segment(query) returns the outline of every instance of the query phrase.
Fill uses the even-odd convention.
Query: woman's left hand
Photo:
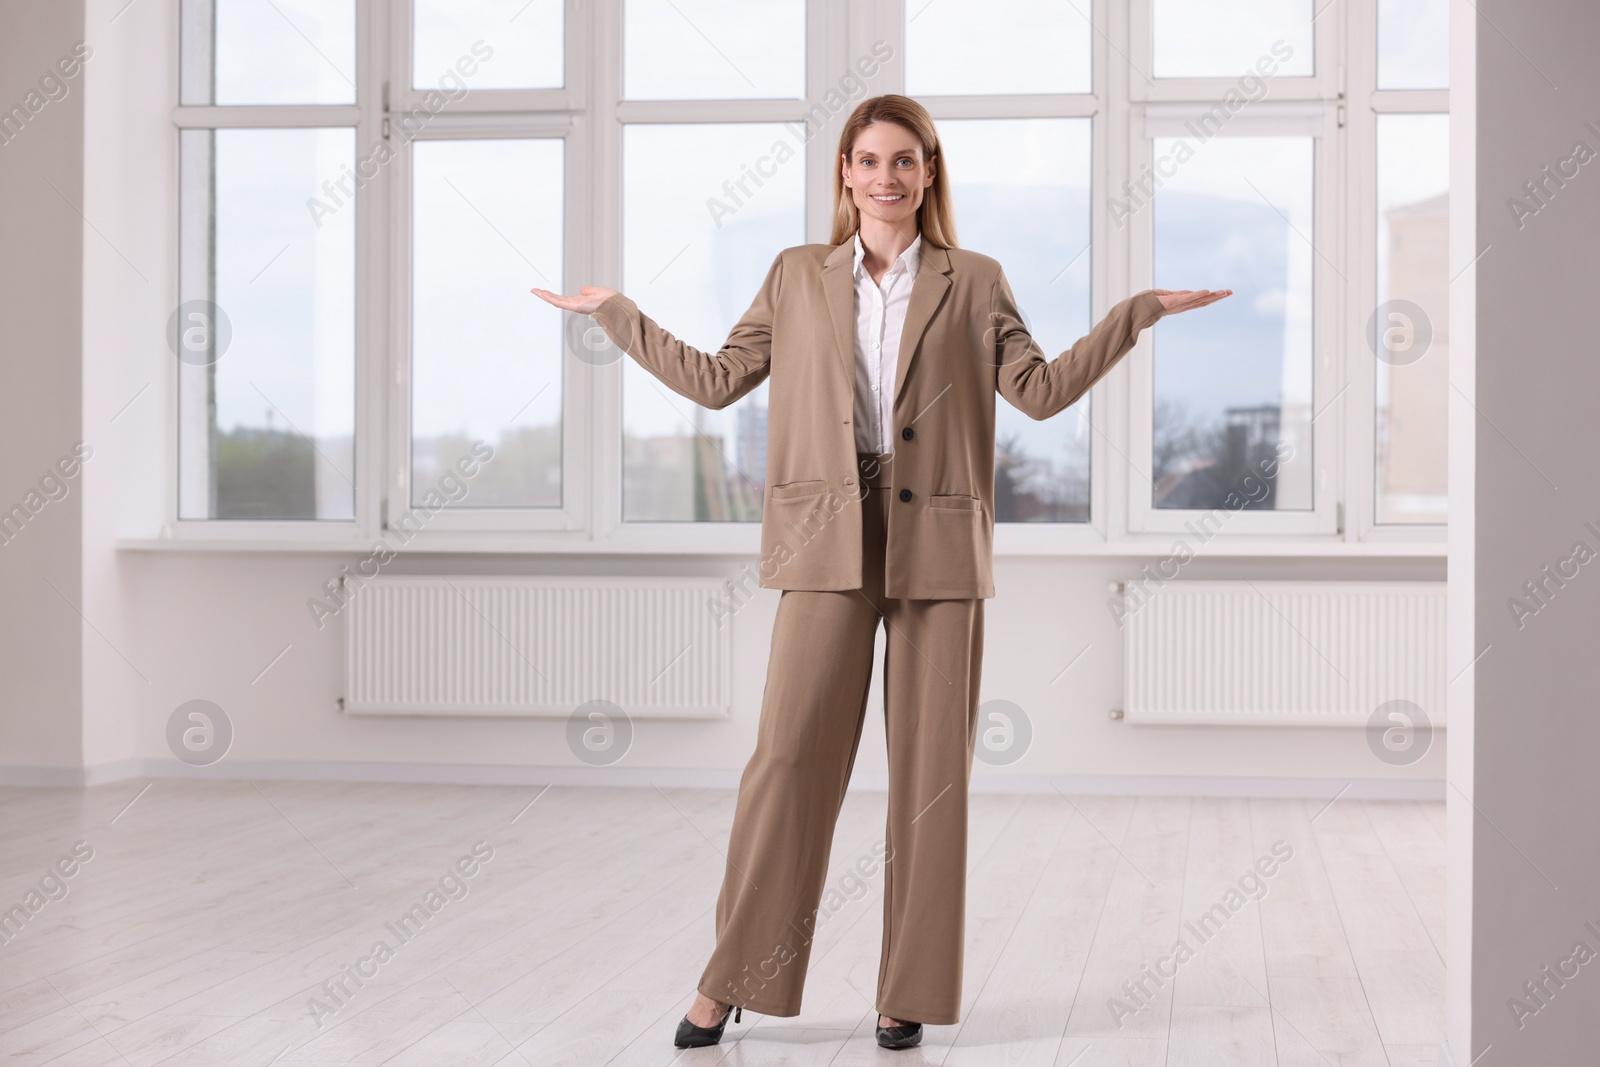
[[[1190,310],[1211,304],[1232,294],[1233,290],[1207,290],[1191,291],[1151,290],[1159,298],[1166,313],[1171,314]]]
[[[589,314],[596,310],[610,296],[617,294],[618,290],[606,287],[582,286],[580,290],[580,296],[567,296],[536,287],[529,291],[550,304],[568,311],[583,314]]]

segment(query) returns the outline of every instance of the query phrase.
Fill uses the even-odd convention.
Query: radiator
[[[722,579],[379,576],[350,592],[346,630],[346,712],[361,714],[511,716],[564,716],[590,700],[609,700],[634,717],[706,718],[727,716],[731,709],[730,623],[724,610],[730,595]]]
[[[1390,700],[1408,700],[1420,706],[1434,727],[1444,725],[1446,604],[1443,582],[1171,581],[1161,586],[1128,584],[1124,591],[1125,719],[1145,723],[1331,725],[1365,726],[1375,709]]]

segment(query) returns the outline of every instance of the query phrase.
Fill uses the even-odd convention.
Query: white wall
[[[175,705],[194,696],[216,700],[233,718],[240,731],[231,759],[432,762],[575,766],[564,739],[565,721],[390,719],[342,716],[334,705],[342,692],[339,620],[318,632],[304,603],[344,560],[338,556],[124,553],[120,565],[140,621],[127,635],[129,655],[157,684],[141,691],[140,753],[160,755],[160,726]],[[1108,711],[1121,705],[1121,638],[1103,603],[1109,581],[1133,572],[1128,563],[1012,560],[998,568],[999,596],[988,605],[983,698],[1013,700],[1030,715],[1036,735],[1026,758],[1001,772],[979,765],[974,777],[1005,773],[1119,776],[1220,776],[1348,780],[1386,778],[1360,730],[1137,727],[1109,720]],[[729,785],[753,747],[777,592],[765,590],[733,619],[736,713],[732,722],[640,722],[624,767],[721,768]],[[614,561],[400,557],[385,573],[440,570],[456,573],[615,573]],[[1197,560],[1192,576],[1275,578],[1305,575],[1305,568],[1235,562],[1212,568]],[[640,561],[654,573],[735,573],[742,561]],[[858,769],[884,770],[881,722],[873,721],[863,741]],[[1393,777],[1434,780],[1441,776],[1442,745],[1426,758]],[[1417,567],[1366,566],[1360,577],[1414,577]],[[253,679],[287,644],[291,650],[256,684]],[[1087,646],[1089,650],[1064,676],[1060,672]]]
[[[84,36],[82,5],[32,3],[26,18],[8,9],[0,39],[0,112],[31,104],[38,112],[5,133],[0,144],[0,511],[28,502],[28,495],[82,437],[80,315],[84,137],[83,77],[39,84]],[[32,499],[38,513],[6,533],[0,551],[0,667],[4,706],[0,717],[0,763],[75,765],[82,760],[83,592],[79,563],[84,494],[81,477],[64,481],[69,495],[47,503],[44,492]]]
[[[1465,163],[1476,190],[1475,232],[1451,256],[1461,266],[1481,251],[1483,257],[1463,281],[1477,290],[1455,375],[1461,394],[1451,399],[1455,438],[1476,443],[1453,458],[1452,474],[1472,478],[1471,491],[1459,495],[1452,477],[1452,508],[1463,507],[1461,563],[1450,581],[1469,597],[1455,664],[1480,656],[1460,698],[1471,703],[1471,732],[1452,737],[1449,827],[1450,895],[1448,947],[1451,1052],[1456,1065],[1589,1064],[1600,1052],[1600,847],[1593,829],[1600,820],[1600,716],[1595,715],[1600,683],[1600,563],[1588,562],[1521,626],[1508,606],[1581,541],[1600,552],[1600,537],[1584,524],[1599,524],[1600,362],[1596,360],[1594,287],[1600,270],[1600,75],[1594,62],[1600,7],[1587,1],[1528,5],[1510,0],[1458,0],[1458,87],[1475,73],[1475,142]],[[1589,160],[1535,204],[1523,186],[1573,154],[1577,142],[1586,144]],[[1512,213],[1513,197],[1539,210],[1519,223]],[[1581,941],[1590,962],[1561,966]],[[1529,996],[1527,982],[1547,982],[1543,996]]]
[[[1447,603],[1450,621],[1446,662],[1469,665],[1478,654],[1476,623],[1476,411],[1476,265],[1466,265],[1452,287],[1450,309],[1449,501],[1450,534]],[[1470,803],[1475,753],[1476,671],[1460,667],[1447,692],[1448,713],[1454,727],[1447,736],[1448,781],[1446,795],[1447,856],[1446,915],[1446,1040],[1441,1046],[1439,1063],[1444,1067],[1472,1060],[1472,913],[1474,893],[1474,827],[1477,816]],[[1452,264],[1460,262],[1463,249],[1477,248],[1477,13],[1472,0],[1451,0],[1450,82],[1452,102],[1450,122],[1450,184],[1452,192],[1449,238]],[[1463,1050],[1462,1061],[1455,1061],[1454,1049]]]
[[[118,533],[146,533],[158,519],[172,360],[162,334],[175,301],[173,224],[175,3],[140,3],[116,17],[126,0],[90,0],[87,18],[96,54],[88,75],[86,210],[117,247],[86,237],[83,421],[108,442],[91,465],[83,519],[83,569],[90,592],[90,614],[107,638],[87,641],[82,679],[88,762],[110,773],[140,770],[139,760],[167,760],[166,770],[184,770],[165,750],[164,725],[175,706],[194,697],[214,700],[228,712],[238,730],[234,747],[215,773],[304,774],[323,761],[332,774],[362,774],[353,764],[452,764],[503,768],[502,776],[580,767],[565,747],[564,721],[380,719],[342,716],[334,704],[342,692],[339,623],[318,632],[304,602],[350,558],[324,554],[117,550]],[[1444,773],[1442,745],[1412,767],[1394,768],[1375,760],[1359,730],[1133,727],[1107,717],[1121,703],[1120,637],[1104,604],[1108,582],[1134,576],[1146,560],[1003,558],[997,561],[998,598],[989,602],[983,696],[1021,704],[1034,722],[1035,744],[1023,761],[999,771],[978,765],[975,786],[992,776],[1072,775],[1077,787],[1150,788],[1152,776],[1209,779],[1285,779],[1265,788],[1334,791],[1348,782],[1438,783]],[[652,722],[639,724],[635,746],[614,777],[699,774],[732,785],[753,746],[776,592],[765,591],[734,619],[737,713],[731,722]],[[402,556],[387,571],[446,569],[456,572],[734,574],[755,558],[479,557]],[[1443,560],[1323,561],[1208,559],[1203,556],[1184,570],[1187,577],[1443,579]],[[868,783],[884,771],[881,720],[873,719],[864,738],[857,770]],[[31,752],[1,762],[65,766],[63,753]],[[1053,680],[1087,644],[1091,649],[1067,674]],[[393,776],[407,771],[389,765],[369,773]],[[287,644],[289,651],[263,676],[256,678]],[[20,714],[8,700],[6,721]]]

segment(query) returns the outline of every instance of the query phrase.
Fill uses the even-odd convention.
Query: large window
[[[1286,443],[1306,449],[1310,439],[1313,357],[1313,249],[1304,235],[1314,230],[1315,144],[1310,136],[1230,136],[1203,146],[1153,197],[1153,275],[1157,288],[1233,288],[1246,299],[1226,301],[1209,316],[1190,315],[1163,322],[1154,340],[1151,505],[1165,509],[1219,509],[1228,506],[1229,494],[1244,494],[1251,508],[1304,511],[1312,507],[1311,464],[1304,462],[1277,465],[1259,495],[1244,492],[1245,480]],[[1156,159],[1176,159],[1185,140],[1158,136],[1151,144]]]
[[[804,243],[804,174],[800,164],[785,166],[775,160],[770,148],[789,139],[780,123],[699,123],[691,124],[630,124],[623,132],[623,289],[643,307],[655,308],[678,337],[712,352],[747,308],[777,249]],[[759,520],[765,482],[766,382],[722,411],[706,409],[672,392],[630,359],[623,365],[624,447],[623,515],[626,520]],[[707,189],[720,199],[724,182],[739,178],[753,160],[773,159],[759,188],[748,181],[741,202],[707,206]]]
[[[485,63],[470,76],[475,89],[561,89],[565,82],[563,0],[414,0],[409,40],[399,41],[401,47],[409,46],[412,58],[410,86],[424,92],[435,88],[442,73],[454,69],[461,56],[488,54],[493,63]]]
[[[186,105],[331,105],[356,103],[356,0],[182,0],[180,103]]]
[[[1389,113],[1377,115],[1376,310],[1372,319],[1376,377],[1375,472],[1375,520],[1379,523],[1441,523],[1445,521],[1447,472],[1446,437],[1448,374],[1448,291],[1450,280],[1447,237],[1448,131],[1446,115]]]
[[[201,119],[179,135],[179,261],[176,308],[169,324],[169,341],[177,358],[178,519],[188,520],[355,520],[357,509],[355,447],[357,285],[355,212],[346,203],[319,214],[306,206],[325,198],[324,185],[350,173],[357,159],[351,107],[355,100],[355,6],[350,2],[268,4],[234,0],[205,4],[185,0],[179,99]]]
[[[545,286],[559,289],[563,282],[563,142],[558,138],[420,140],[412,147],[411,504],[416,507],[480,440],[495,453],[476,475],[469,497],[476,506],[554,508],[562,503],[562,326],[558,311],[505,283],[510,278],[532,274]]]
[[[1355,129],[1375,189],[1362,230],[1371,288],[1358,306],[1372,309],[1360,327],[1364,344],[1357,352],[1373,357],[1372,426],[1356,426],[1372,442],[1370,490],[1353,499],[1358,513],[1370,514],[1369,526],[1390,531],[1441,529],[1447,517],[1448,308],[1450,288],[1472,255],[1452,256],[1448,241],[1447,0],[1380,0],[1377,11],[1376,87],[1367,116]]]
[[[622,290],[655,314],[677,337],[713,352],[746,309],[778,250],[806,242],[804,139],[793,130],[806,89],[806,8],[802,0],[770,0],[760,5],[713,0],[626,0],[623,21],[623,101],[705,101],[678,105],[674,122],[636,121],[622,124]],[[765,478],[767,391],[765,383],[725,409],[712,412],[676,395],[631,360],[623,364],[622,519],[627,522],[678,521],[753,522],[760,520]],[[749,108],[766,121],[727,121],[729,103]]]
[[[1310,76],[1315,71],[1314,42],[1319,4],[1311,0],[1217,0],[1202,4],[1181,0],[1153,0],[1151,70],[1155,78],[1208,78],[1233,79],[1276,46],[1287,55],[1276,72],[1285,77]]]
[[[942,144],[953,162],[952,187],[960,212],[957,233],[963,245],[985,251],[1001,262],[1030,330],[1051,355],[1091,329],[1091,120],[1087,118],[1032,118],[1024,119],[950,119],[939,123]],[[1090,398],[1054,418],[1036,422],[1001,401],[996,410],[995,508],[997,521],[1086,522],[1090,512]],[[1015,224],[1017,204],[1029,203],[1033,222],[1024,228]]]
[[[1000,260],[1038,344],[1052,357],[1090,329],[1112,304],[1143,288],[1233,288],[1235,297],[1202,313],[1158,322],[1121,366],[1065,413],[1035,422],[996,399],[996,547],[1066,552],[1096,542],[1164,542],[1202,516],[1226,516],[1226,533],[1326,540],[1443,540],[1448,296],[1445,3],[1433,0],[1336,5],[1310,0],[1103,3],[654,0],[580,6],[545,0],[181,0],[176,308],[168,332],[177,361],[173,521],[179,536],[360,540],[396,526],[463,545],[535,550],[597,542],[637,551],[752,551],[766,477],[767,386],[716,412],[682,399],[612,346],[589,317],[560,314],[527,291],[614,285],[686,344],[716,352],[782,248],[829,240],[838,130],[865,96],[904,91],[927,105],[940,129],[960,244]]]

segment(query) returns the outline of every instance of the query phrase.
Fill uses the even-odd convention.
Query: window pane
[[[1330,0],[1234,0],[1200,3],[1189,0],[1153,0],[1153,76],[1161,78],[1215,77],[1236,78],[1250,72],[1260,75],[1309,76],[1314,73],[1313,19]],[[1264,59],[1269,66],[1256,67]]]
[[[740,0],[626,0],[624,34],[624,98],[633,99],[803,98],[805,91],[805,0],[762,0],[761,4]]]
[[[706,352],[718,351],[734,325],[749,308],[774,258],[782,249],[804,243],[804,157],[784,125],[773,123],[630,125],[624,129],[623,289],[649,316],[678,338]],[[723,411],[705,409],[669,390],[631,359],[624,358],[624,465],[623,512],[625,520],[759,521],[765,477],[767,382]],[[774,171],[758,185],[745,181],[743,195],[728,195],[725,182],[740,183],[746,169]]]
[[[562,313],[527,293],[531,286],[563,291],[563,142],[547,139],[418,141],[413,144],[412,501],[417,506],[431,490],[451,499],[452,470],[473,462],[475,442],[488,443],[495,454],[472,475],[460,504],[469,507],[559,507],[562,501]]]
[[[355,0],[182,0],[181,86],[180,102],[185,105],[351,104],[355,103]]]
[[[562,0],[414,0],[413,87],[419,90],[442,88],[459,91],[459,83],[471,89],[512,89],[561,88],[564,80],[564,21]]]
[[[1160,508],[1236,508],[1241,497],[1251,509],[1299,510],[1312,508],[1311,462],[1313,207],[1313,138],[1312,137],[1213,137],[1189,158],[1178,147],[1180,138],[1156,138],[1154,158],[1184,159],[1154,195],[1154,287],[1174,289],[1234,289],[1234,296],[1204,311],[1159,321],[1154,329],[1153,506]],[[1281,441],[1294,450],[1273,468]]]
[[[1378,88],[1383,89],[1442,89],[1448,87],[1449,20],[1447,0],[1378,0]]]
[[[1052,0],[995,0],[984,5],[908,0],[906,9],[906,92],[912,95],[1047,93],[1086,93],[1092,91],[1091,28],[1087,20],[1088,4],[1077,7]]]
[[[951,166],[953,198],[958,207],[961,244],[999,259],[1032,333],[1050,359],[1091,329],[1090,177],[1091,171],[1091,119],[940,120],[941,145]],[[1090,399],[1086,398],[1049,420],[1035,421],[1002,401],[996,404],[995,520],[1001,521],[1085,522],[1089,516]],[[1006,166],[990,166],[982,161],[1004,159]]]
[[[169,340],[179,361],[180,519],[352,519],[354,512],[354,204],[323,187],[350,170],[355,156],[353,129],[192,129],[181,133],[180,295],[183,302],[169,321]]]
[[[1380,115],[1377,121],[1377,302],[1368,339],[1378,357],[1376,365],[1375,518],[1378,523],[1444,523],[1447,519],[1448,295],[1448,115]]]

